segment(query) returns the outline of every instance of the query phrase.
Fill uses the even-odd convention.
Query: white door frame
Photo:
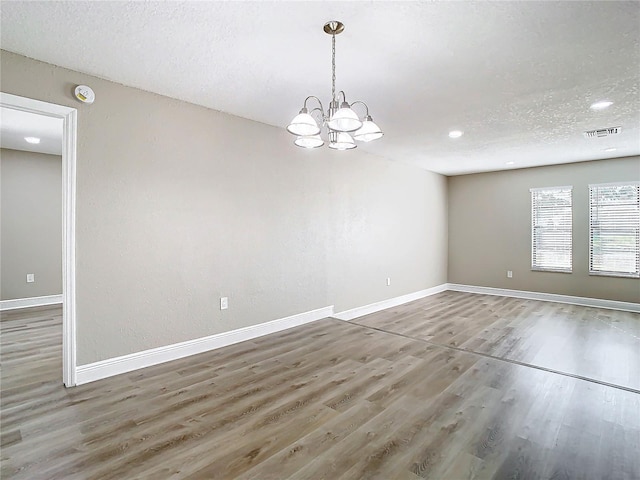
[[[63,278],[63,337],[62,341],[63,351],[63,382],[66,387],[76,386],[76,261],[75,252],[76,184],[76,148],[77,126],[77,110],[73,108],[45,102],[0,92],[0,105],[5,108],[38,114],[56,118],[62,118],[63,122],[62,152],[63,224],[63,249],[62,256]]]

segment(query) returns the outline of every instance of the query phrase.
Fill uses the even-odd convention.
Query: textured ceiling
[[[9,149],[27,151],[57,155],[61,155],[62,147],[63,120],[61,119],[2,107],[0,111],[0,147]],[[25,137],[35,137],[40,139],[40,144],[33,144],[26,142]]]
[[[321,29],[326,20],[337,19],[346,23],[345,32],[337,37],[337,88],[346,91],[348,101],[362,100],[368,103],[371,113],[386,135],[380,140],[358,147],[371,153],[449,175],[640,154],[640,2],[266,2],[11,2],[1,2],[1,41],[2,49],[118,82],[284,128],[309,94],[319,95],[326,105],[330,94],[330,39]],[[622,125],[623,133],[614,137],[586,140],[583,130]],[[590,103],[604,99],[615,102],[608,110],[590,111]],[[452,141],[447,134],[450,129],[464,130],[464,136]],[[613,154],[604,150],[615,146]]]

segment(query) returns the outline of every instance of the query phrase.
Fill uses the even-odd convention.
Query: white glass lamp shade
[[[345,101],[341,106],[332,116],[327,124],[330,129],[340,132],[351,132],[359,129],[362,125],[362,121],[360,121],[357,115],[349,106]]]
[[[314,118],[310,114],[306,112],[306,109],[303,109],[291,122],[287,127],[287,131],[295,135],[302,136],[311,136],[316,135],[320,133],[320,129],[317,124]]]
[[[340,150],[347,150],[352,149],[357,147],[354,140],[348,133],[344,132],[339,132],[334,134],[335,138],[329,143],[329,148]]]
[[[324,142],[319,135],[314,135],[310,136],[300,136],[295,140],[294,145],[304,148],[308,148],[308,149],[321,147],[324,143]]]
[[[381,138],[383,135],[383,133],[377,124],[373,122],[372,118],[369,116],[367,116],[361,128],[357,130],[354,134],[354,139],[360,141],[367,142]]]

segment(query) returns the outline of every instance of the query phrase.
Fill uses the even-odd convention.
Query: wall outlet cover
[[[220,300],[220,309],[223,310],[228,309],[228,297],[221,297]]]
[[[31,273],[26,275],[26,281],[27,283],[31,283],[35,282],[35,274]]]

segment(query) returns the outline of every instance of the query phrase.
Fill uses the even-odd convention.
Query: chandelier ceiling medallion
[[[335,85],[336,81],[335,66],[335,36],[344,31],[344,23],[335,20],[326,23],[323,28],[325,33],[331,35],[332,39],[332,99],[326,112],[319,98],[315,96],[307,97],[300,112],[287,127],[287,131],[296,136],[295,145],[305,148],[314,148],[321,147],[326,142],[320,137],[321,129],[320,125],[325,128],[328,134],[329,148],[340,150],[349,150],[357,147],[355,140],[367,142],[383,137],[383,133],[369,114],[368,106],[363,101],[355,101],[350,106],[346,99],[344,91],[339,91],[336,97]],[[362,121],[351,107],[358,105],[364,106],[365,114]],[[307,104],[311,98],[317,101],[320,106],[309,110]],[[314,114],[318,118],[319,122],[314,118]],[[342,102],[338,103],[341,97]]]

